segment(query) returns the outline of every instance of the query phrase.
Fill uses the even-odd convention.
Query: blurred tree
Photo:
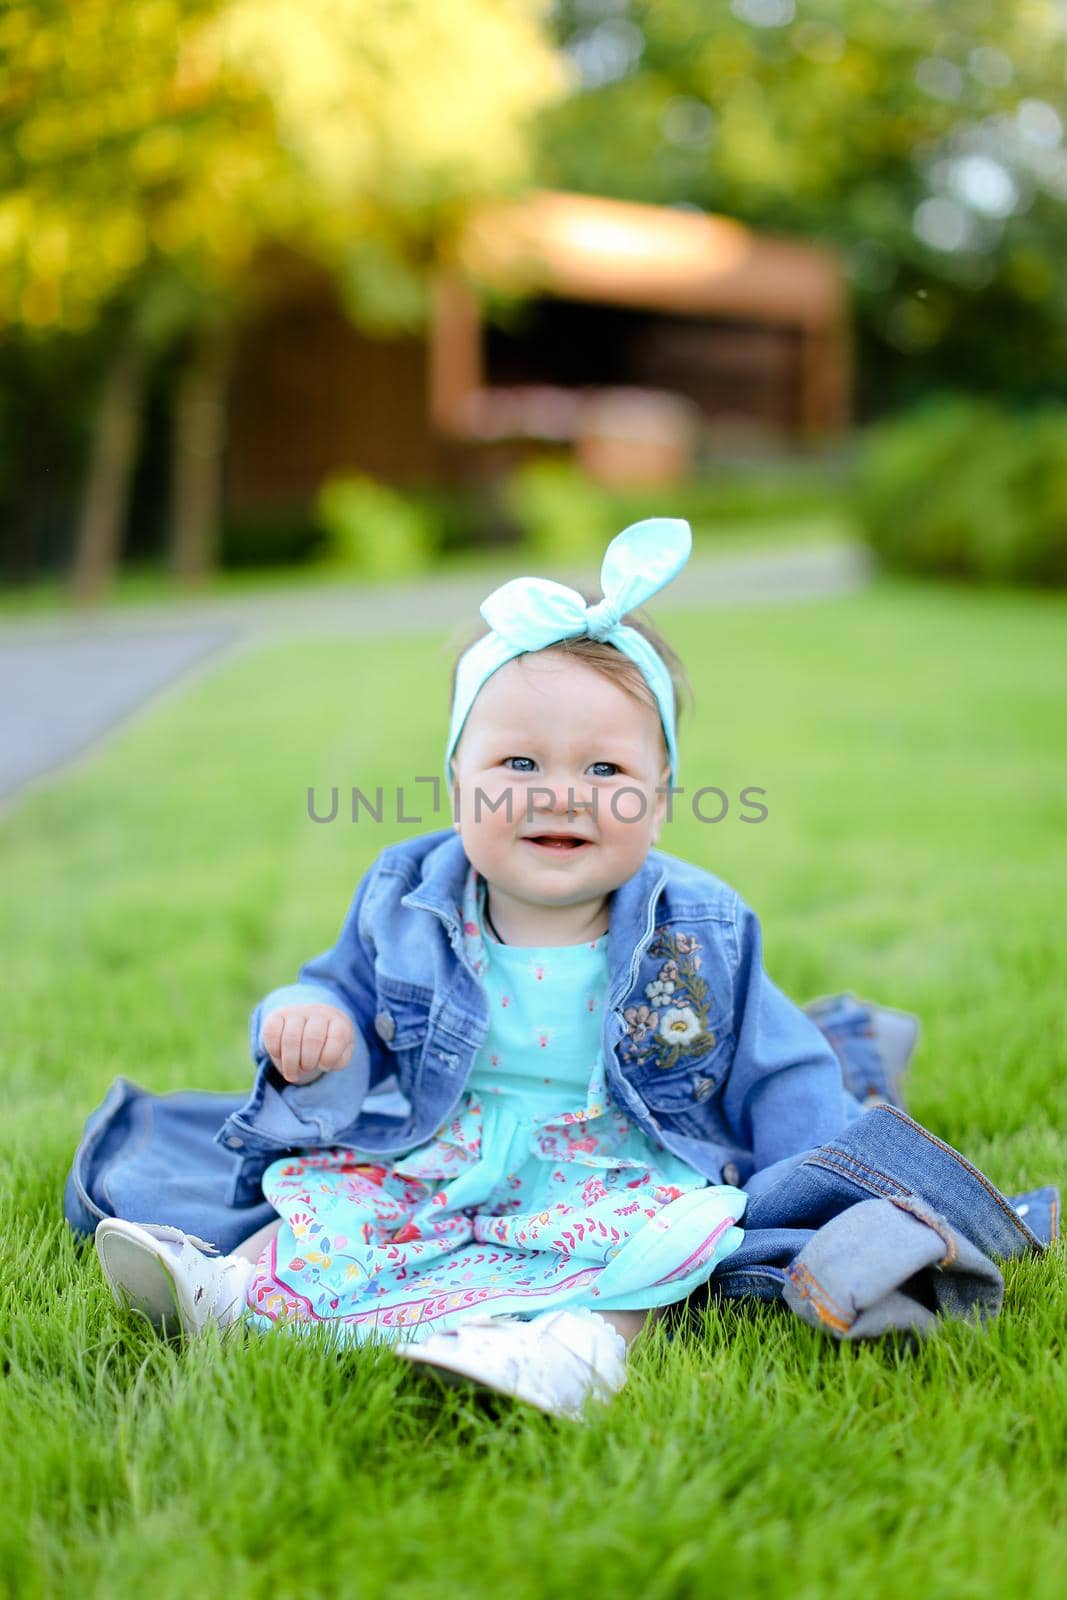
[[[583,86],[541,118],[541,168],[547,182],[587,192],[722,211],[762,227],[821,238],[841,249],[854,289],[864,343],[861,371],[871,405],[884,405],[890,378],[897,394],[944,381],[1019,391],[1067,391],[1067,151],[1064,147],[1063,94],[1067,61],[1067,14],[1058,0],[738,0],[710,7],[701,0],[555,0],[553,19],[558,41],[579,68]]]
[[[17,338],[78,334],[106,349],[75,562],[75,591],[86,598],[101,592],[116,564],[148,373],[161,352],[181,344],[186,360],[173,397],[172,564],[189,578],[210,568],[218,513],[225,387],[235,327],[275,291],[294,255],[327,268],[354,319],[375,327],[415,326],[425,314],[425,281],[437,247],[452,238],[471,202],[517,186],[526,178],[529,119],[563,87],[567,72],[542,32],[543,0],[465,0],[461,28],[449,0],[11,0],[0,18],[0,328]]]

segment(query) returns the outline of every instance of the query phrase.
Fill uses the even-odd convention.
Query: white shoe
[[[626,1380],[626,1341],[595,1312],[566,1310],[545,1312],[527,1322],[501,1317],[473,1317],[451,1331],[434,1334],[424,1341],[394,1345],[396,1355],[435,1367],[444,1374],[469,1379],[496,1392],[522,1400],[550,1414],[578,1419],[587,1399],[607,1400],[622,1388]]]
[[[211,1320],[225,1327],[239,1320],[245,1308],[245,1294],[254,1263],[241,1257],[221,1256],[214,1246],[166,1225],[138,1224],[115,1218],[104,1218],[97,1226],[94,1243],[103,1273],[117,1303],[145,1317],[157,1331],[167,1335],[180,1331],[187,1337],[196,1337]]]

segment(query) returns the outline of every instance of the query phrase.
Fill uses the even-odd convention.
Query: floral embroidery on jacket
[[[710,1003],[707,982],[700,976],[701,956],[699,941],[696,935],[657,929],[648,953],[655,958],[665,958],[656,976],[644,989],[648,1003],[626,1008],[623,1014],[628,1029],[621,1048],[631,1061],[652,1060],[656,1067],[666,1070],[674,1067],[683,1054],[702,1054],[714,1047],[715,1036],[708,1026]]]

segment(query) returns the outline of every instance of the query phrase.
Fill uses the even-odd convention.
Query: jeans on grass
[[[708,1288],[722,1296],[783,1300],[800,1316],[838,1338],[869,1337],[896,1329],[928,1332],[937,1314],[969,1317],[996,1314],[1004,1287],[993,1258],[1010,1258],[1046,1249],[1057,1238],[1059,1195],[1051,1186],[1009,1199],[961,1155],[894,1106],[878,1106],[865,1113],[836,1140],[756,1174],[748,1186],[751,1198],[743,1220],[744,1240],[716,1272]]]

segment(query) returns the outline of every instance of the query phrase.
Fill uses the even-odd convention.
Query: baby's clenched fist
[[[350,1062],[355,1043],[355,1032],[351,1018],[337,1007],[315,1004],[283,1006],[269,1013],[262,1025],[263,1045],[285,1079],[292,1084],[303,1084],[327,1071],[340,1070]]]

